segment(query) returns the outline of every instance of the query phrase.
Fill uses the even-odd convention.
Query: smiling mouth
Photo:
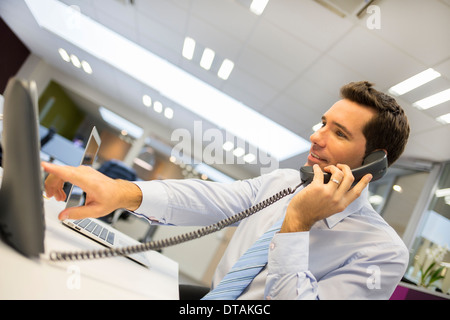
[[[329,162],[325,159],[320,158],[318,155],[317,155],[312,152],[310,152],[310,155],[314,158],[320,161]]]

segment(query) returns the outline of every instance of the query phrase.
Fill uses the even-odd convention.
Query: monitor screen
[[[2,165],[3,169],[3,175],[0,193],[0,233],[2,240],[21,253],[29,257],[35,257],[44,252],[44,244],[45,226],[43,202],[43,182],[40,161],[40,147],[37,112],[37,91],[35,83],[23,81],[13,77],[8,83],[4,94],[3,127],[2,141],[3,155]]]

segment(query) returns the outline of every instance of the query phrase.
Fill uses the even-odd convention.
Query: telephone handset
[[[388,166],[387,156],[384,150],[377,150],[368,155],[364,160],[362,166],[352,170],[352,173],[355,179],[352,185],[352,187],[358,183],[366,174],[370,173],[373,177],[371,181],[377,180],[384,176],[387,170]],[[300,170],[301,181],[306,185],[312,182],[314,177],[313,166],[303,166]],[[330,179],[331,175],[330,173],[324,173],[324,183],[328,183]]]
[[[119,256],[125,256],[136,253],[152,250],[158,250],[165,247],[171,246],[193,240],[218,231],[258,212],[285,197],[294,193],[300,186],[309,184],[312,180],[314,175],[311,167],[303,167],[300,169],[301,183],[294,188],[287,188],[251,207],[237,214],[213,224],[194,231],[165,239],[148,242],[132,246],[120,248],[110,248],[102,250],[73,252],[50,252],[50,260],[55,261],[65,261],[91,259]],[[387,159],[384,151],[377,151],[364,158],[363,166],[352,171],[355,177],[355,183],[361,179],[365,174],[370,173],[373,175],[372,181],[381,178],[385,173],[387,169]],[[325,173],[324,182],[328,182],[330,178],[329,174]]]

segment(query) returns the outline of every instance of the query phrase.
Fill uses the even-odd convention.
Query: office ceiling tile
[[[301,72],[307,68],[310,64],[318,58],[321,53],[316,49],[314,49],[305,43],[292,36],[273,24],[263,20],[258,24],[258,28],[253,33],[248,42],[248,45],[252,47],[252,49],[257,50],[262,54],[268,57],[296,73]]]
[[[352,28],[353,24],[351,21],[342,18],[327,10],[313,1],[278,0],[276,1],[270,1],[264,14],[264,18],[270,21],[288,33],[295,36],[309,44],[313,47],[322,51],[326,51]]]
[[[237,1],[233,1],[229,0],[225,1],[221,0],[196,0],[192,2],[191,11],[194,17],[201,19],[206,23],[220,31],[221,36],[217,36],[219,41],[223,34],[229,36],[238,40],[239,42],[244,43],[254,29],[255,25],[258,21],[258,17],[251,12]]]
[[[418,62],[400,50],[379,38],[373,31],[360,27],[355,27],[337,44],[329,51],[329,55],[339,62],[362,75],[366,79],[370,79],[384,90],[397,83],[404,80],[414,74],[424,70],[423,65]]]
[[[277,62],[255,50],[249,47],[245,47],[238,61],[239,65],[243,70],[256,77],[278,90],[283,88],[287,85],[294,79],[296,75],[294,71]]]
[[[277,95],[277,90],[269,85],[239,68],[235,68],[229,80],[225,82],[222,87],[223,91],[231,96],[256,110],[260,110]]]
[[[418,61],[428,66],[433,66],[440,63],[449,57],[450,49],[450,6],[440,1],[402,0],[395,1],[383,1],[380,12],[381,16],[381,28],[376,32],[379,36],[388,41],[392,46],[400,49]]]

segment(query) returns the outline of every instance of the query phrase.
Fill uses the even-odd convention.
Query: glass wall
[[[450,294],[450,254],[449,250],[450,244],[450,163],[425,166],[405,165],[396,165],[388,170],[387,175],[378,181],[369,184],[370,201],[375,210],[390,224],[404,241],[410,251],[410,261],[403,281],[436,292]]]
[[[396,166],[389,168],[388,172],[385,177],[369,184],[369,189],[370,195],[369,200],[376,211],[393,227],[400,237],[403,237],[405,231],[411,220],[415,207],[416,207],[430,174],[429,170],[408,167]]]
[[[446,163],[443,167],[436,185],[432,190],[431,198],[427,207],[422,216],[416,236],[412,244],[410,252],[410,264],[404,278],[411,282],[434,291],[450,294],[450,255],[449,251],[450,243],[450,163]]]

